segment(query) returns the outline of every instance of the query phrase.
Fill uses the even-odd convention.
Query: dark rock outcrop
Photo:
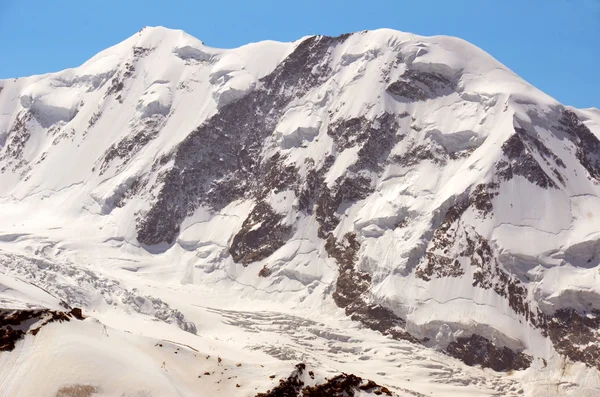
[[[157,136],[164,120],[163,115],[152,115],[154,116],[142,119],[132,132],[132,134],[126,136],[120,141],[110,147],[104,155],[103,161],[100,167],[100,175],[106,171],[113,161],[120,159],[122,162],[121,167],[133,159],[135,155]]]
[[[412,69],[408,69],[399,79],[388,86],[387,92],[396,97],[403,98],[409,101],[421,101],[447,95],[455,91],[456,84],[452,77],[445,76],[439,73],[427,72]]]
[[[305,375],[306,365],[302,363],[296,365],[296,370],[286,379],[281,379],[276,387],[264,393],[257,394],[256,397],[352,397],[363,391],[369,393],[376,395],[392,396],[392,392],[388,389],[370,380],[364,380],[360,377],[353,374],[347,374],[343,373],[325,381],[312,386],[308,385],[302,380]],[[314,377],[311,370],[308,376]]]
[[[229,251],[234,261],[239,262],[245,265],[268,257],[279,248],[284,245],[290,236],[292,230],[291,226],[282,224],[283,215],[276,213],[266,202],[259,202],[250,213],[244,222],[241,229],[234,237]]]
[[[560,118],[558,129],[566,132],[577,148],[575,154],[582,165],[588,172],[590,177],[600,182],[600,140],[590,130],[586,125],[582,123],[574,112],[564,109]]]
[[[25,337],[26,334],[36,335],[42,327],[50,323],[58,321],[58,322],[69,321],[73,318],[80,320],[85,319],[80,308],[74,308],[68,312],[53,311],[48,309],[9,310],[5,309],[0,309],[0,351],[12,351],[19,340]]]
[[[368,293],[371,287],[371,276],[367,273],[359,271],[356,267],[357,254],[360,245],[355,234],[347,233],[343,243],[339,244],[331,234],[329,236],[325,247],[330,257],[334,258],[338,264],[339,274],[333,295],[334,300],[339,308],[343,308],[345,312],[352,320],[357,321],[369,328],[399,340],[406,340],[416,343],[420,342],[404,329],[406,322],[401,318],[397,316],[389,309],[382,306],[368,301]]]
[[[496,347],[490,340],[478,335],[472,335],[468,338],[460,337],[455,341],[449,344],[446,351],[451,356],[459,359],[469,366],[473,366],[478,365],[484,368],[490,368],[496,371],[521,370],[528,368],[531,364],[532,358],[522,353],[516,353],[506,347],[500,348]]]
[[[263,162],[269,162],[260,157],[265,140],[273,131],[284,108],[292,100],[303,95],[329,78],[331,71],[329,64],[331,48],[345,40],[347,36],[341,36],[336,38],[319,36],[306,39],[269,75],[261,79],[260,88],[250,92],[240,99],[226,105],[215,115],[190,134],[176,149],[171,158],[174,164],[161,178],[162,185],[157,193],[157,198],[152,207],[138,222],[138,240],[145,245],[153,245],[165,242],[171,244],[178,234],[180,225],[186,215],[192,212],[202,204],[217,210],[237,198],[257,195],[259,190],[264,194],[260,181]]]
[[[500,160],[496,166],[496,172],[502,182],[510,180],[516,175],[522,176],[530,182],[537,185],[542,188],[556,188],[558,187],[552,178],[549,177],[533,155],[531,151],[535,149],[527,144],[527,139],[518,130],[503,144],[502,148],[507,160]]]
[[[11,166],[10,170],[14,172],[15,171],[26,166],[26,162],[24,158],[24,153],[25,147],[31,136],[29,124],[33,117],[30,111],[24,110],[17,115],[14,123],[8,133],[8,137],[3,149],[4,149],[4,153],[0,155],[0,161],[4,161],[7,163],[0,170],[0,172],[6,172],[7,168],[7,165]]]
[[[548,322],[548,335],[552,341],[555,348],[558,352],[566,356],[573,361],[585,363],[587,366],[594,367],[600,370],[600,310],[594,309],[586,313],[580,313],[572,309],[560,309],[550,316]]]

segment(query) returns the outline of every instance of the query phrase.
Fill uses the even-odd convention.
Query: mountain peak
[[[0,101],[0,268],[6,298],[19,312],[2,320],[68,318],[76,306],[108,327],[88,320],[17,333],[6,332],[17,350],[18,340],[37,337],[49,345],[44,333],[62,329],[75,340],[102,339],[92,344],[110,356],[122,348],[150,363],[143,373],[166,396],[176,390],[199,390],[195,382],[226,381],[217,372],[243,377],[248,363],[281,362],[303,358],[339,373],[355,369],[415,395],[429,395],[433,381],[441,394],[491,394],[540,395],[550,381],[559,396],[599,391],[599,328],[600,204],[600,125],[596,111],[568,108],[532,87],[488,54],[461,40],[442,36],[424,37],[385,29],[338,36],[308,36],[292,43],[260,42],[225,50],[208,47],[184,32],[158,27],[147,28],[78,67],[58,73],[2,82]],[[175,354],[207,364],[217,351],[219,360],[201,375],[172,361]],[[298,381],[323,383],[299,364],[281,388]],[[111,390],[104,374],[113,367],[102,365],[102,371],[88,371],[86,383]],[[428,381],[401,383],[396,375],[399,364],[405,373],[431,377]],[[28,311],[26,303],[51,306],[47,311]],[[0,392],[7,395],[45,395],[37,392]],[[12,296],[31,295],[20,307]],[[129,389],[115,394],[139,395],[148,393]],[[141,335],[159,338],[151,347]],[[357,378],[346,375],[345,381],[363,385]],[[56,351],[41,349],[35,353],[55,355]],[[77,360],[84,353],[68,350]]]
[[[170,41],[187,40],[194,41],[200,45],[203,45],[202,41],[190,35],[182,30],[167,28],[163,26],[146,26],[140,30],[137,34],[133,35],[132,38],[138,36],[140,46],[153,46],[153,44],[165,41]]]

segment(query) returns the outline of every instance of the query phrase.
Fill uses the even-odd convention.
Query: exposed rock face
[[[350,167],[346,176],[338,178],[332,188],[325,184],[322,175],[328,171],[329,162],[317,173],[309,174],[307,186],[304,191],[305,202],[312,203],[316,200],[316,219],[319,223],[318,236],[326,241],[325,248],[329,256],[335,259],[338,265],[339,273],[333,298],[337,305],[345,310],[346,314],[356,321],[360,322],[369,328],[398,339],[417,340],[404,330],[405,321],[394,314],[390,309],[369,302],[368,295],[371,285],[371,275],[356,269],[357,256],[360,244],[355,233],[350,232],[345,235],[343,241],[338,242],[332,233],[340,222],[339,208],[366,198],[373,192],[373,182],[369,172],[381,172],[390,155],[392,149],[402,138],[402,133],[393,115],[387,113],[375,120],[353,119],[335,123],[329,126],[327,133],[332,137],[339,152],[359,145],[357,161]]]
[[[416,270],[416,275],[427,281],[434,277],[459,277],[465,274],[461,261],[479,268],[474,270],[474,285],[483,286],[484,273],[489,273],[489,268],[495,259],[488,242],[472,228],[462,222],[462,217],[468,209],[475,211],[480,217],[484,218],[493,212],[492,199],[498,194],[494,191],[499,186],[495,183],[490,183],[486,185],[482,184],[475,187],[467,199],[458,198],[455,204],[450,207],[446,213],[443,222],[435,231],[426,255],[426,262]]]
[[[589,366],[594,366],[600,369],[600,310],[593,310],[588,313],[579,313],[572,309],[562,309],[555,312],[548,321],[548,334],[558,352],[565,355],[571,360],[575,362],[582,362]]]
[[[508,180],[512,179],[514,175],[519,175],[542,188],[557,188],[556,184],[545,172],[538,162],[530,152],[535,149],[535,146],[543,148],[543,152],[549,151],[539,141],[531,140],[526,134],[525,130],[521,129],[517,129],[515,133],[506,141],[502,147],[504,153],[508,159],[507,161],[502,160],[497,165],[497,172],[501,180]],[[535,141],[539,145],[530,144]],[[560,174],[555,174],[560,178]]]
[[[416,275],[428,282],[435,273],[437,277],[444,277],[451,276],[458,277],[464,274],[462,267],[457,258],[454,258],[434,253],[436,250],[447,254],[451,245],[458,243],[454,237],[457,233],[461,217],[468,207],[468,202],[464,201],[460,201],[448,210],[442,223],[435,231],[431,243],[431,248],[427,253],[427,257],[426,265],[417,269]]]
[[[289,211],[298,210],[306,216],[314,216],[319,225],[318,236],[326,241],[325,250],[338,263],[339,274],[333,298],[348,316],[370,328],[399,339],[419,341],[405,330],[406,322],[390,309],[371,302],[372,276],[357,269],[360,245],[358,235],[349,231],[340,242],[333,235],[341,220],[340,210],[369,197],[374,192],[378,177],[389,163],[411,168],[426,162],[442,167],[465,158],[477,147],[456,153],[445,148],[430,133],[422,143],[409,143],[403,154],[392,154],[393,149],[409,134],[420,134],[420,128],[412,124],[410,131],[401,127],[409,114],[384,113],[372,119],[361,117],[334,120],[327,125],[327,135],[332,139],[335,153],[356,149],[356,161],[332,183],[326,183],[325,178],[336,161],[336,155],[329,155],[318,167],[309,162],[303,177],[281,152],[264,158],[266,140],[272,134],[290,101],[301,97],[329,79],[332,73],[330,62],[332,49],[345,41],[347,35],[336,38],[316,37],[302,42],[272,73],[261,79],[261,84],[242,97],[222,106],[217,113],[186,138],[172,154],[154,163],[157,169],[170,162],[174,164],[161,173],[154,203],[138,224],[138,240],[144,244],[173,243],[179,234],[181,222],[201,205],[217,212],[236,200],[255,199],[256,204],[231,241],[229,251],[234,261],[246,265],[266,259],[285,244],[293,234],[294,227],[284,222],[285,214],[277,213],[268,202],[269,194],[287,191],[296,198],[296,205]],[[416,275],[425,281],[444,277],[462,278],[469,266],[474,287],[490,290],[507,300],[512,310],[546,333],[546,316],[528,300],[528,289],[498,262],[497,253],[488,240],[462,219],[467,211],[475,212],[480,219],[492,218],[500,184],[519,175],[542,189],[558,189],[566,184],[563,174],[566,164],[550,150],[533,126],[515,117],[515,131],[502,145],[503,158],[497,161],[495,168],[496,181],[476,185],[447,210],[444,220],[435,230],[421,264],[416,269]],[[457,88],[456,77],[408,68],[386,91],[401,101],[425,101],[452,94]],[[448,352],[473,364],[500,370],[525,368],[530,362],[519,354],[477,335],[448,347]],[[572,113],[565,111],[560,119],[560,127],[569,133],[571,139],[593,150],[597,141]],[[596,160],[581,151],[576,155],[593,178],[595,174]],[[269,277],[273,272],[265,265],[259,273],[261,277]],[[120,146],[131,147],[131,143],[123,142]],[[118,155],[118,145],[111,153]],[[481,351],[473,356],[473,349]]]
[[[589,128],[584,125],[579,119],[576,114],[569,110],[564,110],[559,120],[559,124],[558,129],[566,132],[576,147],[576,157],[587,171],[592,179],[599,180],[600,176],[600,141],[597,136],[592,133]]]
[[[496,195],[497,184],[477,185],[467,199],[458,198],[457,203],[449,208],[442,223],[435,231],[423,264],[417,268],[416,275],[429,282],[432,278],[462,277],[466,274],[465,266],[475,267],[469,271],[473,274],[472,286],[492,291],[507,300],[509,305],[514,312],[524,316],[527,321],[545,333],[546,317],[537,307],[529,302],[527,288],[515,277],[510,275],[497,260],[498,255],[493,249],[489,241],[463,222],[462,218],[467,210],[472,210],[483,218],[494,212],[492,200]],[[522,369],[527,368],[531,363],[531,359],[519,352],[514,352],[506,347],[498,347],[491,341],[479,335],[474,334],[467,338],[458,338],[445,349],[449,354],[462,360],[469,365],[479,365],[499,371]]]
[[[68,312],[61,312],[44,309],[18,310],[12,310],[0,309],[0,351],[12,351],[19,340],[24,338],[27,334],[36,335],[43,326],[56,321],[60,322],[69,321],[73,318],[79,320],[83,320],[81,309],[75,308]]]
[[[128,136],[109,148],[104,157],[104,160],[100,168],[100,174],[104,173],[114,160],[119,159],[123,162],[119,166],[120,170],[144,147],[152,140],[156,137],[161,128],[164,117],[160,115],[146,118],[133,128],[134,132],[132,136]]]
[[[404,137],[404,133],[400,128],[397,122],[399,118],[393,114],[385,113],[371,121],[365,118],[356,118],[334,122],[328,126],[327,134],[333,138],[336,149],[340,151],[358,146],[360,147],[357,154],[358,159],[351,167],[349,171],[356,173],[362,170],[367,171],[382,172],[383,166],[387,160],[393,147]]]
[[[245,265],[268,257],[286,242],[290,235],[292,227],[281,224],[283,216],[276,213],[273,210],[267,203],[259,202],[254,208],[244,223],[241,230],[234,237],[231,245],[230,252],[235,262],[240,262]]]
[[[202,204],[215,209],[246,195],[256,195],[262,160],[260,155],[266,139],[274,130],[282,109],[293,99],[301,96],[327,79],[330,73],[328,53],[334,44],[343,41],[345,36],[336,38],[324,37],[313,37],[302,42],[272,73],[261,80],[262,88],[251,92],[244,97],[226,105],[214,116],[192,133],[180,144],[172,155],[174,165],[163,177],[157,200],[138,226],[138,240],[148,246],[164,242],[171,244],[179,233],[179,227],[185,216]]]
[[[315,385],[308,385],[308,377],[314,381],[314,374],[310,370],[306,375],[306,365],[302,363],[296,365],[296,370],[286,379],[281,379],[279,385],[272,389],[264,393],[257,394],[256,397],[350,397],[358,395],[357,393],[364,392],[376,395],[393,396],[392,392],[388,389],[370,380],[366,381],[356,375],[343,373],[321,383],[311,382]]]
[[[498,348],[490,341],[478,335],[473,335],[468,338],[459,338],[455,341],[450,343],[447,349],[448,354],[461,360],[468,365],[479,365],[485,368],[490,368],[496,371],[519,370],[528,368],[531,364],[532,358],[522,353],[515,353],[506,347],[502,348]]]
[[[360,247],[355,234],[350,233],[345,236],[344,241],[340,244],[336,242],[332,235],[328,237],[326,247],[327,253],[337,261],[339,268],[339,275],[333,295],[333,299],[339,307],[344,309],[347,315],[354,320],[360,322],[369,328],[390,336],[394,338],[418,342],[404,329],[405,321],[397,316],[390,309],[368,302],[368,293],[371,287],[371,276],[367,273],[356,270],[357,253]]]
[[[0,156],[0,160],[2,160],[3,164],[0,171],[4,173],[10,168],[12,171],[16,171],[26,166],[23,157],[25,146],[29,140],[31,135],[29,124],[32,118],[31,112],[24,111],[18,115],[8,134],[9,138],[7,142],[2,146],[5,146],[4,152]]]
[[[455,90],[456,85],[451,78],[438,73],[418,71],[409,69],[402,75],[400,80],[396,81],[388,86],[387,91],[392,95],[412,101],[422,101],[450,94]]]

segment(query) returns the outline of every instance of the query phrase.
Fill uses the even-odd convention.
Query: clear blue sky
[[[127,38],[144,26],[160,25],[184,30],[211,46],[229,48],[264,39],[291,41],[310,34],[336,35],[342,33],[384,27],[426,35],[444,34],[461,37],[481,47],[533,84],[566,104],[581,107],[600,107],[600,0],[348,0],[314,0],[290,1],[286,0],[204,1],[179,0],[0,0],[0,79],[50,72],[77,66],[96,53]]]

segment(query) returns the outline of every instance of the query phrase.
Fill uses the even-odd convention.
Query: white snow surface
[[[74,385],[88,385],[94,396],[251,396],[271,388],[304,361],[322,378],[343,372],[354,373],[386,386],[400,396],[600,396],[600,372],[561,357],[546,338],[492,290],[475,287],[468,276],[425,281],[414,275],[428,245],[426,235],[444,219],[440,209],[478,184],[491,182],[501,147],[514,131],[514,116],[527,123],[531,106],[547,111],[561,104],[533,87],[483,51],[456,37],[424,37],[385,29],[354,34],[330,52],[333,78],[291,102],[269,140],[268,151],[280,152],[304,174],[308,158],[320,165],[329,153],[337,156],[324,181],[330,186],[358,160],[358,146],[336,153],[326,127],[337,120],[408,112],[397,122],[410,133],[391,150],[399,155],[431,141],[450,152],[470,151],[470,155],[444,165],[427,160],[408,167],[390,163],[374,181],[374,194],[341,209],[342,220],[333,233],[338,238],[355,231],[361,242],[359,267],[373,275],[372,298],[407,319],[407,330],[432,340],[429,347],[393,340],[348,319],[330,296],[338,275],[336,263],[326,252],[314,217],[295,218],[293,191],[281,191],[266,198],[295,230],[289,241],[267,258],[247,266],[234,262],[227,249],[254,205],[253,199],[235,201],[215,213],[201,206],[184,220],[175,244],[165,247],[144,247],[136,238],[136,217],[148,208],[149,196],[135,196],[122,208],[113,203],[140,176],[156,181],[161,170],[152,165],[223,107],[251,93],[307,37],[292,43],[263,42],[226,50],[211,48],[185,33],[158,27],[145,29],[75,69],[0,82],[0,308],[48,307],[58,311],[61,298],[83,309],[87,320],[50,324],[19,342],[13,352],[0,352],[0,396],[57,396]],[[492,216],[483,219],[468,211],[463,219],[495,246],[511,271],[527,282],[530,293],[549,309],[584,306],[586,297],[600,297],[600,190],[561,140],[538,127],[549,149],[566,163],[564,187],[543,190],[519,175],[500,185]],[[467,335],[470,330],[535,357],[528,370],[505,373],[468,366],[440,352],[454,336]],[[393,99],[380,72],[387,64],[392,82],[407,69],[459,77],[455,92],[428,100],[407,103]],[[128,146],[127,155],[104,163],[110,149],[138,133],[150,135],[139,148]],[[600,114],[597,109],[573,110],[595,135],[600,135]],[[257,276],[264,265],[273,271],[269,278]],[[192,322],[196,333],[183,330]],[[118,93],[109,92],[120,81]]]

